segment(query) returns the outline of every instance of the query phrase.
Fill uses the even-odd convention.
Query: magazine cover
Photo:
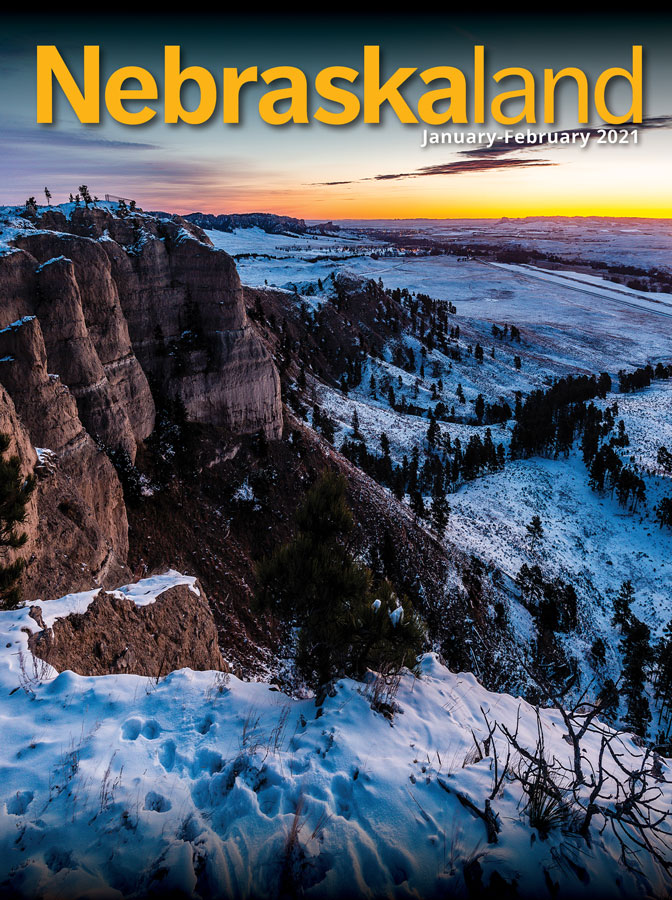
[[[5,15],[0,40],[0,661],[0,897],[50,900],[331,898],[668,898],[672,890],[672,152],[670,15],[182,15]]]

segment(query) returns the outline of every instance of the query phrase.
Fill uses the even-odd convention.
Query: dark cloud
[[[60,131],[49,126],[43,126],[39,128],[5,128],[0,135],[0,144],[24,145],[28,144],[49,145],[49,147],[63,147],[86,150],[90,148],[115,150],[122,149],[145,150],[157,150],[159,146],[152,144],[128,141],[112,140],[90,136],[84,132],[68,132]]]
[[[504,160],[492,159],[459,161],[423,167],[410,173],[388,174],[377,175],[372,179],[366,180],[393,180],[412,177],[444,175],[454,175],[465,174],[501,168],[519,168],[558,165],[548,160],[534,160],[513,158]]]
[[[524,168],[543,166],[553,166],[558,164],[548,160],[540,159],[536,160],[528,159],[511,158],[502,160],[496,159],[484,159],[462,160],[428,166],[409,172],[401,173],[386,173],[367,178],[348,181],[312,183],[316,186],[327,186],[359,183],[363,181],[383,181],[422,177],[427,176],[472,174],[495,169]]]

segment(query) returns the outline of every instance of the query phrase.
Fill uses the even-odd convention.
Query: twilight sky
[[[49,187],[56,203],[85,182],[93,194],[132,197],[144,208],[186,212],[268,211],[312,219],[517,216],[532,215],[618,215],[672,217],[672,95],[671,16],[349,16],[215,17],[199,16],[4,16],[0,39],[0,107],[0,204],[19,203]],[[461,133],[527,131],[528,125],[504,126],[487,117],[485,125],[402,125],[388,106],[379,124],[334,126],[319,124],[272,126],[261,121],[256,107],[266,85],[250,85],[243,95],[241,125],[223,125],[220,107],[207,125],[164,124],[161,102],[148,103],[159,110],[153,121],[141,126],[119,125],[103,110],[101,125],[81,125],[57,87],[56,124],[36,125],[35,64],[37,44],[55,44],[80,84],[84,44],[100,45],[102,84],[119,66],[136,65],[149,69],[162,87],[164,44],[180,44],[183,66],[200,65],[212,71],[221,86],[221,67],[294,65],[312,77],[325,66],[342,65],[362,70],[364,44],[379,44],[384,78],[400,67],[452,65],[464,70],[471,95],[474,44],[485,44],[489,100],[502,90],[519,87],[518,78],[498,87],[490,76],[505,65],[529,68],[540,82],[544,68],[580,67],[592,86],[600,72],[611,66],[631,67],[632,44],[644,47],[644,122],[636,144],[599,145],[595,131],[585,147],[531,146],[496,143],[490,150],[464,145],[421,146],[425,129]],[[532,131],[590,130],[601,125],[590,102],[591,124],[577,127],[576,87],[567,82],[558,93],[555,124],[531,126]],[[624,80],[607,94],[614,111],[627,109],[629,102]],[[402,91],[412,108],[424,87],[417,77]],[[194,102],[195,93],[185,86],[183,103]],[[308,109],[314,111],[321,101],[314,94]],[[509,114],[521,108],[512,100]]]

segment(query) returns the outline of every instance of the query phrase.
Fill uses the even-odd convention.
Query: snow
[[[544,281],[562,285],[574,290],[579,290],[597,297],[615,300],[660,314],[672,315],[672,294],[662,292],[654,294],[629,288],[621,285],[616,285],[600,277],[569,271],[552,271],[529,265],[517,265],[501,263],[488,263],[528,277],[534,277]]]
[[[590,847],[577,835],[554,828],[545,840],[530,826],[519,781],[507,779],[491,802],[502,826],[497,844],[487,844],[484,825],[458,800],[457,792],[482,810],[494,782],[492,747],[480,759],[474,745],[486,737],[484,715],[515,730],[529,750],[537,741],[537,711],[519,698],[487,692],[472,675],[450,672],[433,653],[421,658],[419,678],[406,671],[398,684],[392,721],[375,708],[376,674],[363,683],[342,678],[318,712],[312,699],[289,698],[273,686],[212,672],[177,671],[160,680],[119,674],[95,678],[55,670],[30,655],[27,637],[37,626],[26,608],[0,614],[0,722],[5,724],[0,780],[0,890],[19,897],[143,897],[149,894],[249,897],[277,894],[282,878],[291,878],[291,890],[309,896],[341,896],[344,889],[367,896],[467,896],[464,865],[478,860],[486,884],[495,871],[527,897],[549,896],[548,882],[561,881],[558,897],[669,896],[670,883],[649,856],[639,856],[644,875],[633,875],[620,862],[621,847],[610,829],[594,832]],[[330,274],[347,272],[455,303],[463,360],[453,363],[436,350],[427,354],[425,379],[394,366],[391,343],[382,360],[368,361],[359,387],[347,395],[316,383],[318,402],[336,421],[337,445],[352,434],[353,415],[372,450],[385,430],[395,464],[426,440],[428,418],[400,414],[368,390],[370,376],[392,383],[396,396],[429,408],[432,382],[443,380],[442,401],[468,420],[479,392],[490,402],[544,385],[558,373],[616,371],[671,357],[670,294],[649,294],[576,272],[439,257],[393,256],[359,228],[328,236],[268,234],[256,228],[208,233],[215,246],[235,255],[243,283],[278,285],[315,309],[327,300]],[[569,637],[557,636],[580,667],[584,686],[594,674],[589,652],[594,638],[603,635],[608,652],[602,676],[619,674],[618,638],[611,624],[613,596],[626,578],[635,584],[634,612],[659,636],[672,615],[669,535],[654,524],[653,505],[671,486],[655,462],[658,445],[672,446],[672,383],[657,383],[633,395],[609,394],[605,404],[617,403],[632,443],[622,453],[646,469],[648,505],[632,514],[592,490],[577,449],[566,458],[507,461],[504,471],[474,479],[451,495],[446,544],[497,566],[510,589],[508,619],[521,648],[535,639],[534,619],[517,599],[513,581],[523,562],[573,583],[578,593],[579,629]],[[477,240],[524,240],[526,246],[638,265],[669,265],[670,238],[663,226],[643,222],[624,228],[570,220],[554,224],[530,221],[523,223],[414,223],[415,230]],[[196,579],[171,570],[119,588],[117,594],[144,606],[178,583],[199,595]],[[568,763],[571,750],[559,710],[543,709],[538,712],[548,757]],[[39,603],[47,627],[70,612],[85,612],[99,591],[95,589]],[[35,230],[16,209],[1,208],[0,253],[14,252],[7,242],[20,231]],[[491,324],[515,323],[522,330],[522,344],[492,340]],[[488,427],[464,423],[440,423],[462,445]],[[585,735],[582,748],[587,767],[596,765],[603,728]],[[624,735],[616,743],[630,765],[642,757],[639,745]],[[544,537],[532,546],[525,526],[535,514],[543,521]],[[494,442],[508,445],[511,424],[491,427]],[[479,366],[465,349],[480,340],[487,354]],[[241,502],[256,500],[247,480],[233,494]],[[672,790],[661,781],[659,807],[670,810]],[[407,334],[401,338],[420,361],[418,341]],[[503,733],[495,733],[500,763],[505,753]],[[36,448],[41,465],[49,463],[52,451]],[[467,405],[456,402],[456,385],[463,386]],[[395,625],[403,618],[400,606],[388,614]],[[669,760],[661,760],[661,774],[670,778]],[[513,353],[522,356],[522,370],[512,367]]]
[[[533,749],[537,735],[536,711],[522,700],[485,691],[472,675],[450,673],[432,653],[422,658],[419,677],[404,673],[394,700],[397,710],[392,721],[371,707],[375,677],[364,684],[342,678],[316,718],[315,701],[291,699],[267,684],[246,682],[214,672],[175,671],[160,681],[132,675],[88,677],[31,666],[25,629],[35,627],[26,610],[0,613],[0,715],[13,726],[6,730],[1,763],[0,880],[17,897],[143,897],[151,890],[196,892],[201,896],[269,896],[284,875],[308,895],[339,896],[345,887],[364,896],[466,896],[463,866],[477,855],[486,881],[495,870],[508,881],[517,879],[522,896],[545,896],[545,869],[557,873],[557,862],[580,857],[581,875],[565,873],[560,897],[590,897],[606,885],[631,895],[641,882],[618,863],[620,848],[610,831],[595,833],[590,848],[581,838],[553,830],[545,840],[533,839],[518,781],[507,780],[492,804],[502,826],[497,844],[486,844],[484,824],[459,801],[456,791],[481,808],[493,785],[493,757],[474,754],[474,740],[486,737],[484,714],[514,730],[519,717],[519,739]],[[539,711],[548,753],[568,762],[571,751],[558,710]],[[173,571],[121,589],[138,603],[183,578]],[[41,605],[49,620],[87,603],[88,593]],[[663,890],[664,878],[649,859],[640,860],[652,890]],[[601,726],[583,740],[585,759],[596,760]],[[625,735],[617,744],[628,760],[642,753]],[[670,787],[663,784],[662,806],[671,802]],[[500,763],[504,757],[503,736],[496,734]],[[662,761],[661,773],[669,776],[669,761]]]
[[[402,607],[399,606],[389,612],[389,617],[393,625],[393,626],[397,626],[403,619],[404,612]]]
[[[150,577],[136,583],[124,586],[111,593],[131,599],[138,607],[152,604],[162,592],[179,585],[187,585],[196,596],[200,596],[195,577],[183,575],[172,569],[163,574]],[[37,601],[42,610],[43,618],[46,627],[51,627],[57,618],[64,617],[72,613],[82,614],[86,611],[101,589],[96,588],[91,590],[67,595],[46,602],[41,600]],[[14,614],[21,623],[19,627],[33,631],[40,630],[35,621],[27,615],[27,611],[23,609]],[[51,451],[39,450],[38,455],[42,462],[49,454],[53,455]]]
[[[4,328],[0,329],[0,333],[12,331],[17,329],[28,323],[36,318],[34,315],[27,315],[18,320],[16,320]]]
[[[616,388],[618,371],[660,361],[672,363],[672,331],[668,326],[670,295],[632,290],[591,275],[438,256],[346,260],[336,271],[343,274],[345,263],[353,276],[380,277],[388,287],[406,287],[455,304],[458,314],[449,321],[460,326],[461,361],[451,360],[437,350],[426,353],[423,378],[420,374],[420,346],[416,338],[405,333],[387,343],[383,359],[365,360],[360,384],[345,394],[308,376],[308,392],[335,423],[335,447],[352,438],[354,417],[370,452],[381,455],[380,436],[386,433],[395,466],[416,447],[427,449],[428,416],[407,415],[390,408],[387,393],[391,384],[397,404],[403,399],[427,411],[440,399],[462,422],[440,421],[439,451],[447,436],[465,446],[474,433],[483,439],[488,426],[494,443],[509,446],[512,423],[476,426],[473,403],[480,392],[488,404],[505,399],[513,410],[516,392],[548,387],[554,377],[567,374],[609,372]],[[655,461],[659,445],[672,446],[672,383],[660,381],[632,394],[610,393],[601,406],[617,404],[616,422],[623,419],[631,444],[620,452],[625,465],[637,464],[646,483],[647,500],[634,513],[620,506],[610,494],[598,495],[590,488],[588,474],[577,446],[568,458],[507,461],[504,471],[476,478],[448,496],[451,513],[444,540],[448,547],[479,558],[503,574],[510,627],[523,657],[536,638],[534,620],[518,600],[515,578],[523,563],[540,565],[545,577],[560,578],[576,587],[579,607],[579,629],[569,635],[558,635],[568,657],[577,660],[582,684],[620,676],[619,633],[611,624],[613,598],[627,578],[636,586],[635,614],[649,625],[655,643],[672,617],[669,562],[669,530],[659,528],[654,507],[672,492],[672,481]],[[618,262],[617,248],[625,249],[632,233],[602,226],[604,258]],[[409,373],[393,364],[396,343],[414,350],[417,371]],[[532,548],[525,525],[537,514],[542,518],[545,538]],[[521,342],[492,336],[492,323],[518,325]],[[669,242],[662,225],[641,225],[640,250],[655,235]],[[597,667],[589,650],[597,636],[608,646],[606,663]],[[558,226],[568,253],[581,232],[576,224]],[[305,262],[283,260],[286,276],[303,277]],[[480,365],[467,350],[478,341],[486,352]],[[455,393],[460,383],[467,402],[461,405]],[[523,360],[520,371],[513,364],[514,353]]]
[[[46,268],[46,267],[62,260],[69,262],[71,262],[71,260],[63,255],[49,259],[39,266],[35,270],[37,274]]]

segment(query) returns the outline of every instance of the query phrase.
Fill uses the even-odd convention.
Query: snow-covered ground
[[[655,463],[658,445],[672,445],[672,385],[662,382],[634,394],[610,394],[604,405],[618,404],[617,420],[623,419],[631,444],[621,452],[626,464],[632,456],[640,466],[650,468],[651,476],[645,475],[648,502],[634,512],[624,509],[610,493],[598,494],[590,488],[587,470],[577,450],[556,460],[536,458],[508,462],[505,470],[464,484],[449,499],[452,511],[447,533],[450,540],[492,562],[514,577],[523,563],[537,564],[574,584],[585,607],[583,619],[584,628],[602,630],[613,612],[607,600],[617,593],[623,580],[631,579],[638,598],[632,611],[649,624],[656,637],[672,618],[672,566],[670,562],[670,533],[655,522],[655,507],[662,496],[672,495],[672,478],[664,476]],[[544,538],[532,551],[525,527],[534,515],[539,515],[545,530]]]
[[[672,230],[669,219],[613,219],[598,217],[529,217],[496,220],[490,219],[413,220],[343,221],[338,224],[366,229],[370,228],[449,239],[470,245],[477,244],[499,247],[521,247],[558,255],[566,259],[580,258],[601,263],[649,268],[659,267],[670,271],[672,256]]]
[[[483,437],[487,426],[474,425],[474,401],[480,392],[489,403],[505,398],[513,409],[515,392],[547,387],[551,378],[562,374],[609,372],[617,388],[617,371],[659,361],[672,362],[669,295],[631,290],[593,276],[439,256],[373,259],[369,256],[346,261],[349,273],[381,279],[389,287],[406,287],[455,304],[458,314],[450,322],[460,326],[461,361],[453,361],[437,350],[426,353],[422,378],[419,341],[407,333],[389,342],[381,359],[365,361],[361,383],[346,394],[318,383],[311,389],[336,426],[335,445],[352,436],[354,416],[370,450],[380,454],[380,434],[386,433],[395,465],[415,447],[426,448],[428,416],[407,415],[390,408],[387,391],[392,387],[397,405],[402,399],[428,410],[439,400],[465,422],[440,421],[441,432],[465,446],[473,433]],[[633,612],[649,625],[655,642],[672,618],[672,573],[669,562],[670,534],[656,523],[655,508],[663,496],[672,496],[672,483],[655,462],[659,445],[672,446],[672,383],[657,382],[633,394],[611,393],[602,405],[618,404],[617,421],[623,419],[631,444],[620,452],[625,464],[635,463],[646,482],[647,502],[633,513],[619,506],[615,497],[594,493],[577,447],[568,458],[508,461],[504,470],[466,483],[448,498],[452,510],[445,540],[515,578],[522,564],[539,564],[547,577],[558,577],[576,587],[580,612],[578,632],[564,638],[567,654],[579,662],[583,685],[594,677],[618,679],[622,665],[618,646],[621,636],[611,625],[613,599],[624,580],[632,580],[636,597]],[[531,639],[529,616],[512,597],[508,617],[522,649]],[[414,350],[417,371],[409,372],[393,364],[396,343]],[[612,228],[604,249],[608,256],[631,240],[632,230]],[[492,323],[513,323],[521,329],[521,342],[492,336]],[[597,636],[606,641],[607,661],[596,674],[590,649]],[[526,527],[535,514],[541,517],[545,537],[532,549]],[[304,261],[286,258],[282,263],[286,278],[307,275]],[[511,424],[490,426],[494,443],[509,445]],[[565,250],[578,232],[576,222],[564,226]],[[478,340],[486,350],[481,364],[467,350]],[[460,404],[455,393],[461,384],[467,403]],[[640,246],[651,229],[637,231]],[[513,365],[514,353],[522,358],[520,370]],[[660,226],[651,226],[654,234],[664,235]]]
[[[291,288],[297,284],[318,286],[318,278],[324,285],[332,272],[344,271],[362,278],[381,279],[387,287],[426,293],[434,298],[452,302],[457,308],[456,322],[513,324],[522,329],[531,350],[547,361],[546,371],[616,371],[661,359],[672,360],[672,326],[669,322],[671,295],[635,291],[600,278],[568,272],[551,272],[534,267],[489,263],[474,259],[461,261],[455,256],[410,256],[372,259],[370,238],[351,234],[347,253],[343,237],[308,239],[267,234],[259,229],[239,229],[231,234],[214,231],[207,232],[214,244],[232,254],[252,252],[263,255],[236,260],[243,284]],[[619,234],[624,245],[629,238],[627,233]],[[505,349],[494,340],[495,349]],[[321,254],[334,257],[319,260]]]
[[[538,739],[536,711],[518,698],[486,692],[472,675],[451,673],[431,654],[422,659],[419,678],[404,674],[393,702],[398,705],[392,721],[371,707],[376,685],[341,680],[318,714],[313,700],[292,700],[267,684],[242,682],[215,672],[177,671],[160,680],[131,675],[84,677],[32,663],[25,632],[37,628],[26,610],[0,613],[0,716],[3,723],[3,752],[0,764],[0,892],[4,897],[123,898],[154,896],[234,897],[314,896],[467,897],[466,883],[480,869],[484,886],[516,882],[521,897],[547,897],[547,884],[560,881],[558,897],[664,896],[670,883],[649,856],[638,858],[643,874],[632,874],[619,861],[621,847],[611,829],[593,831],[590,846],[562,814],[545,835],[530,824],[530,810],[516,774],[525,765],[517,754],[491,803],[499,829],[496,842],[488,843],[485,822],[468,808],[470,802],[482,812],[495,784],[494,745],[501,775],[507,744],[502,731],[485,748],[486,718],[517,731],[521,747],[533,750]],[[571,747],[562,739],[567,730],[557,709],[540,711],[547,758],[570,764]],[[149,603],[171,584],[186,581],[175,572],[125,588],[121,591]],[[93,592],[42,604],[45,620],[87,607]],[[643,751],[623,735],[613,745],[630,767],[640,765]],[[597,765],[602,726],[583,739],[584,766]],[[655,805],[667,809],[672,801],[671,785],[658,781],[662,794]],[[659,760],[656,778],[670,778],[669,761]]]
[[[493,744],[483,747],[487,718],[514,730],[519,718],[521,744],[532,750],[538,737],[536,711],[517,697],[489,693],[470,675],[450,673],[432,654],[422,658],[420,679],[406,673],[399,684],[393,721],[370,707],[377,685],[341,680],[318,714],[313,700],[294,700],[266,684],[244,682],[212,672],[177,671],[159,680],[130,675],[84,677],[32,660],[25,634],[38,628],[26,610],[0,613],[0,716],[4,740],[0,776],[0,896],[72,898],[181,895],[202,897],[343,896],[344,886],[352,895],[401,897],[468,896],[467,880],[481,867],[483,884],[500,893],[515,880],[521,897],[668,897],[671,885],[649,855],[640,855],[641,876],[621,865],[621,846],[611,827],[593,831],[590,847],[561,815],[546,837],[532,825],[519,778],[521,753],[514,753],[510,775],[491,799],[500,827],[497,843],[488,843],[484,822],[468,806],[482,810],[494,784]],[[489,402],[546,384],[550,376],[570,372],[610,372],[672,357],[672,334],[664,295],[629,291],[592,277],[445,257],[371,258],[371,239],[351,233],[331,237],[270,235],[257,229],[209,233],[215,245],[239,256],[238,265],[243,283],[318,290],[305,301],[322,302],[317,281],[342,270],[455,303],[463,360],[453,362],[435,351],[427,355],[424,378],[394,366],[392,345],[381,359],[366,363],[361,384],[347,395],[318,384],[316,397],[337,423],[337,443],[351,432],[354,410],[370,449],[378,451],[381,431],[387,433],[395,463],[424,442],[429,421],[390,410],[382,384],[423,408],[433,404],[430,384],[442,380],[441,400],[459,415],[471,415],[478,392]],[[514,577],[524,562],[573,583],[579,598],[580,625],[568,649],[589,678],[588,651],[596,635],[608,645],[604,675],[618,676],[617,636],[610,625],[613,595],[628,577],[635,587],[634,613],[649,624],[655,638],[672,616],[670,535],[655,524],[652,506],[672,490],[655,462],[658,445],[672,446],[672,384],[656,383],[646,390],[606,398],[617,403],[632,443],[622,453],[646,469],[648,506],[632,514],[592,490],[577,450],[566,459],[508,461],[504,470],[469,482],[448,498],[452,510],[445,540]],[[591,229],[590,241],[616,261],[628,242],[661,241],[650,259],[662,258],[669,238],[659,227]],[[568,764],[571,751],[559,711],[540,711],[547,756]],[[119,589],[138,603],[150,603],[175,582],[194,586],[194,579],[172,572]],[[96,594],[94,590],[41,604],[47,625],[71,611],[83,612]],[[529,615],[512,600],[510,619],[523,645],[533,637]],[[442,422],[441,429],[464,444],[486,426]],[[493,339],[490,326],[507,322],[522,329],[521,344]],[[613,744],[632,768],[644,751],[627,737]],[[581,240],[576,221],[557,227],[558,246]],[[600,730],[583,740],[584,759],[597,766]],[[525,527],[535,514],[541,517],[544,537],[532,547]],[[465,348],[479,339],[486,357],[479,365]],[[671,786],[661,781],[660,809],[670,810]],[[494,442],[508,444],[510,430],[491,425]],[[503,731],[495,736],[499,765],[506,754]],[[420,361],[418,340],[406,334],[402,339]],[[7,222],[4,240],[24,226]],[[456,402],[456,385],[462,384],[467,403]],[[670,778],[668,761],[659,762],[660,777]],[[522,357],[522,370],[513,368],[513,353]]]

